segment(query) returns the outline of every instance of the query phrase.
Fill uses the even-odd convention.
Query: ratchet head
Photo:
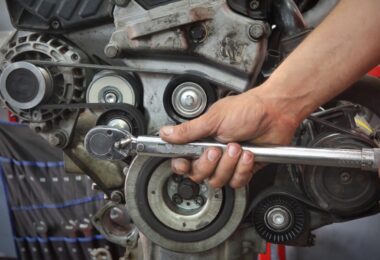
[[[84,142],[85,148],[89,154],[98,159],[107,160],[120,160],[125,158],[133,154],[133,145],[136,139],[132,134],[125,130],[113,127],[103,126],[97,126],[93,128],[86,134]]]

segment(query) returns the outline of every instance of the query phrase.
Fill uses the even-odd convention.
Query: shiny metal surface
[[[256,147],[249,145],[243,145],[241,149],[254,153],[256,162],[309,165],[335,167],[358,168],[368,171],[377,171],[379,167],[380,157],[380,148],[346,149],[318,148],[286,147]],[[182,145],[170,144],[158,137],[144,136],[140,136],[131,140],[130,145],[126,146],[124,153],[161,157],[198,157],[202,154],[204,150],[210,147],[217,147],[225,150],[227,145],[214,142],[195,142]],[[139,145],[139,149],[135,149]],[[132,135],[128,134],[129,138]]]
[[[198,116],[203,113],[206,108],[207,104],[207,95],[203,89],[200,85],[193,82],[184,82],[176,87],[173,92],[172,97],[172,104],[175,111],[181,116],[185,118],[193,118]]]
[[[143,234],[154,243],[172,251],[191,253],[203,252],[213,248],[221,244],[234,233],[241,222],[245,212],[247,200],[247,191],[246,187],[239,188],[234,190],[235,193],[232,212],[223,228],[213,235],[205,239],[192,243],[176,241],[167,238],[156,231],[154,227],[151,226],[151,223],[145,221],[142,216],[138,208],[137,204],[140,203],[140,198],[136,197],[136,187],[138,180],[139,173],[145,164],[150,158],[149,156],[137,156],[127,170],[125,184],[126,207],[134,223],[139,230]]]
[[[117,119],[113,119],[108,122],[107,126],[122,129],[129,132],[132,130],[131,125],[126,121],[121,119],[115,118]]]
[[[280,231],[285,229],[290,225],[292,221],[292,217],[289,211],[284,208],[280,207],[276,207],[269,209],[268,212],[267,211],[266,216],[265,222],[266,220],[267,225],[275,231]]]
[[[172,200],[173,195],[176,194],[177,186],[170,182],[172,174],[169,160],[167,160],[156,169],[149,180],[147,192],[148,202],[153,213],[162,223],[171,228],[179,231],[188,232],[198,230],[203,228],[213,221],[217,216],[222,206],[223,200],[223,194],[220,189],[215,189],[205,184],[206,190],[202,195],[204,195],[206,199],[206,203],[201,207],[196,204],[194,200],[184,200],[180,205],[176,205]]]

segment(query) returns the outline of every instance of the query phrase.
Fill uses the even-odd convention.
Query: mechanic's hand
[[[254,155],[250,152],[246,151],[242,152],[241,146],[234,142],[247,141],[259,144],[289,144],[299,123],[295,117],[284,112],[286,104],[281,103],[278,99],[260,87],[258,87],[249,91],[239,95],[226,97],[213,104],[205,114],[195,119],[176,126],[165,126],[161,128],[160,133],[161,138],[168,142],[180,144],[195,141],[207,137],[213,137],[217,140],[224,143],[228,143],[226,151],[224,153],[218,148],[210,148],[206,150],[200,158],[191,162],[185,159],[180,158],[172,160],[172,170],[178,174],[188,174],[191,179],[197,182],[199,182],[209,177],[209,184],[214,187],[221,187],[227,183],[229,183],[231,187],[236,188],[243,186],[249,182],[253,175],[254,163]]]

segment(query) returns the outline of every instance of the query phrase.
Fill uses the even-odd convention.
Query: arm
[[[220,187],[227,183],[236,188],[244,185],[252,178],[254,163],[254,155],[248,152],[242,152],[236,141],[252,141],[259,143],[289,144],[298,125],[311,113],[317,108],[344,90],[376,64],[380,62],[380,20],[377,16],[380,5],[380,0],[357,1],[353,0],[343,0],[316,30],[312,32],[302,44],[286,59],[266,82],[260,86],[237,96],[228,97],[218,101],[201,117],[177,126],[166,126],[161,129],[160,134],[165,141],[176,143],[185,143],[209,136],[213,136],[220,141],[229,143],[225,154],[215,148],[208,149],[199,159],[192,162],[182,159],[172,160],[172,169],[179,174],[189,174],[194,181],[200,181],[206,178],[210,178],[210,185]]]

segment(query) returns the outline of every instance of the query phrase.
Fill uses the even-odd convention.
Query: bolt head
[[[254,40],[258,40],[263,37],[265,32],[264,27],[263,25],[259,24],[254,24],[250,26],[249,31],[249,36]]]
[[[184,201],[183,200],[179,194],[174,194],[172,198],[173,202],[176,204],[180,204]]]
[[[259,8],[260,4],[259,0],[252,0],[251,2],[250,0],[249,6],[251,10],[255,10]]]
[[[201,196],[197,196],[195,199],[195,203],[200,206],[203,206],[205,202],[204,198]]]
[[[110,44],[108,44],[105,49],[105,55],[110,58],[114,58],[118,56],[119,51],[119,47],[116,44],[112,43]]]
[[[190,28],[189,33],[189,35],[192,41],[196,43],[200,43],[200,42],[204,41],[207,35],[207,33],[206,29],[201,23]]]
[[[106,103],[113,104],[118,102],[118,98],[116,94],[112,92],[109,92],[105,94],[104,99]]]
[[[172,177],[173,181],[177,183],[178,183],[184,178],[182,176],[177,174],[173,174]]]

